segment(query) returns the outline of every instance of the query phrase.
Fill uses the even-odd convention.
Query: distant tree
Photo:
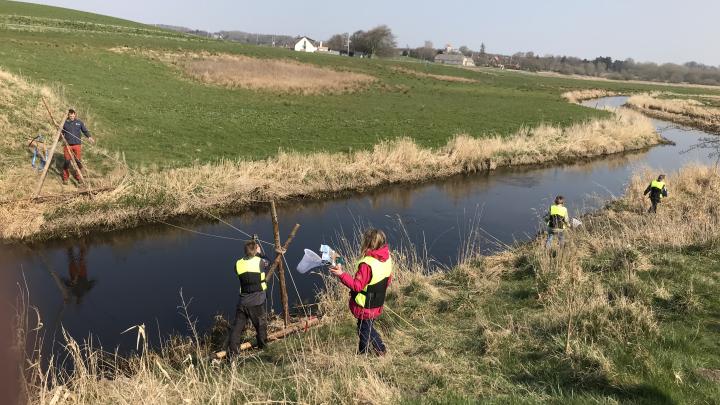
[[[469,57],[472,56],[474,52],[469,48],[466,46],[464,45],[459,48],[459,52],[465,56]]]
[[[365,34],[368,50],[371,55],[384,56],[392,56],[397,46],[394,35],[389,27],[385,25],[381,25],[370,30]]]
[[[325,45],[331,50],[340,51],[346,49],[346,44],[347,34],[335,34],[328,40]]]
[[[486,48],[484,43],[481,43],[480,51],[478,52],[481,54],[479,55],[484,57],[486,54]]]

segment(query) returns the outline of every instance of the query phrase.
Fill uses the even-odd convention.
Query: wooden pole
[[[76,162],[76,157],[73,151],[69,147],[67,141],[63,135],[60,139],[63,141],[63,145],[67,148],[69,153],[71,156],[71,164],[74,170],[82,183],[84,183],[84,177],[81,172]],[[56,122],[52,113],[46,102],[45,98],[43,96],[42,100],[45,107],[53,123],[53,125],[57,126],[57,122]],[[64,121],[63,126],[59,127],[61,131],[64,130]]]
[[[279,265],[282,260],[282,257],[278,255],[275,260],[270,267],[267,273],[267,277],[269,282],[272,280],[272,276],[275,270]],[[284,251],[288,249],[290,244],[293,240],[300,226],[299,224],[295,224],[283,247]]]
[[[285,326],[289,325],[289,312],[287,291],[285,277],[284,264],[282,258],[283,254],[278,253],[278,257],[281,259],[278,266],[279,270],[278,274],[280,283],[281,302],[283,307],[283,317]],[[275,249],[279,251],[282,248],[280,239],[278,218],[274,199],[271,203],[271,217],[273,225]]]
[[[46,163],[42,173],[35,193],[36,197],[39,197],[48,171],[50,167],[51,162],[52,162],[55,150],[59,141],[62,136],[62,132],[64,125],[65,121],[64,119],[63,125],[59,127],[58,131],[53,143],[46,161]]]

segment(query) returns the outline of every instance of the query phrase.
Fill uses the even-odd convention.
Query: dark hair
[[[564,202],[564,197],[561,195],[557,195],[554,201],[556,205]]]
[[[257,251],[258,244],[257,242],[253,240],[248,240],[250,241],[246,241],[244,246],[245,254],[246,257],[253,257],[256,255]]]
[[[665,177],[665,175],[664,174],[660,174],[658,177],[658,181],[660,181],[664,179]]]
[[[69,109],[68,112],[68,114],[74,114],[77,112],[73,109]]]

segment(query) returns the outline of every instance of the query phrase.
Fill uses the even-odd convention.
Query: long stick
[[[283,308],[284,323],[286,327],[289,322],[289,313],[287,292],[284,267],[282,259],[283,254],[277,254],[281,259],[279,265],[279,270],[278,274],[280,283],[280,287],[281,301]],[[271,201],[271,217],[273,225],[275,247],[277,250],[281,250],[281,244],[279,230],[279,225],[275,201]]]
[[[279,265],[282,260],[282,256],[278,255],[275,260],[270,267],[267,273],[268,282],[272,280],[272,276],[275,270]],[[293,228],[284,245],[283,244],[283,249],[286,250],[288,249],[290,244],[293,240],[300,226],[298,223]]]
[[[80,181],[84,183],[84,177],[81,172],[76,162],[76,157],[74,153],[70,148],[68,142],[63,135],[61,138],[65,147],[68,151],[71,157],[71,164],[73,168],[80,180]],[[42,101],[54,125],[57,126],[57,122],[56,122],[52,113],[46,102],[45,98],[42,96]],[[64,121],[63,126],[58,128],[62,130],[60,131],[64,130]]]
[[[63,125],[58,128],[58,131],[53,143],[40,179],[38,185],[36,189],[35,196],[39,197],[47,174],[50,167],[51,162],[52,162],[55,150],[59,141],[62,136],[62,131],[65,123],[64,119]],[[43,100],[44,103],[44,97]]]

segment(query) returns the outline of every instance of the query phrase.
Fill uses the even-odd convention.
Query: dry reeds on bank
[[[586,90],[580,90],[570,91],[562,94],[563,98],[572,103],[578,104],[583,101],[595,99],[603,97],[617,96],[621,93],[602,89],[588,89]]]
[[[546,125],[521,130],[509,137],[475,138],[468,135],[459,135],[450,140],[446,146],[436,149],[423,148],[407,137],[383,142],[370,149],[341,154],[281,152],[275,157],[262,161],[227,161],[184,168],[142,173],[132,171],[126,176],[109,176],[102,182],[115,184],[114,190],[97,194],[91,200],[80,197],[68,202],[25,202],[0,205],[0,237],[11,239],[35,238],[41,234],[46,237],[61,234],[75,234],[98,229],[116,229],[181,215],[204,215],[207,210],[238,209],[271,199],[319,198],[396,183],[412,183],[503,167],[567,161],[645,148],[663,142],[649,120],[641,115],[627,110],[619,110],[612,118],[597,119],[563,128]]]
[[[632,96],[628,99],[626,106],[650,116],[657,118],[700,129],[711,132],[720,133],[720,108],[706,105],[701,101],[694,99],[670,98],[659,98],[657,94],[641,94]]]

